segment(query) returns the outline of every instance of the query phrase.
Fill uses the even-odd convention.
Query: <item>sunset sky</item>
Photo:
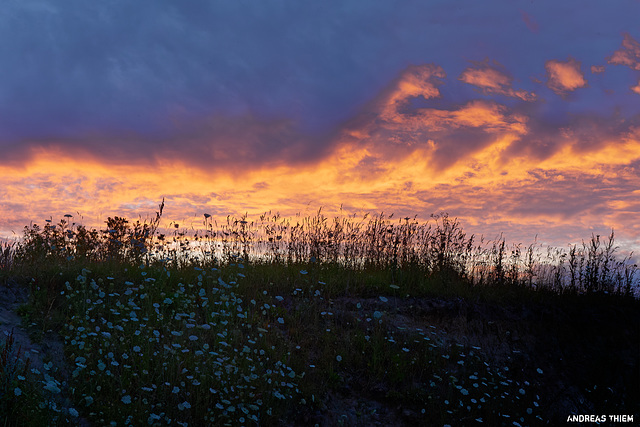
[[[166,220],[199,226],[205,212],[215,216],[248,212],[251,217],[271,209],[288,216],[297,212],[312,214],[321,206],[330,214],[342,205],[347,212],[381,212],[424,218],[443,210],[460,219],[467,231],[493,237],[502,231],[509,241],[529,243],[534,239],[562,246],[615,228],[621,243],[640,251],[640,2],[633,0],[493,1],[291,0],[231,1],[119,0],[7,0],[0,10],[0,237],[21,236],[23,225],[69,214],[86,224],[100,226],[108,216],[152,216],[164,196]]]

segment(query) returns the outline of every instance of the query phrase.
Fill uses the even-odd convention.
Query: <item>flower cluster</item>
[[[75,314],[68,321],[66,340],[70,355],[75,364],[73,375],[76,395],[82,396],[91,418],[101,423],[114,421],[137,425],[176,422],[197,424],[226,422],[239,423],[258,422],[271,401],[291,399],[299,393],[296,381],[299,375],[277,357],[275,346],[269,345],[267,329],[263,328],[265,318],[252,302],[248,306],[235,292],[237,275],[225,278],[220,270],[198,271],[192,282],[177,281],[159,271],[146,271],[141,267],[139,279],[119,281],[112,277],[94,278],[87,269],[72,283],[67,283],[66,297]]]

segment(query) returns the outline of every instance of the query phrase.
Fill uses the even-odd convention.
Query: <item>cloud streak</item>
[[[516,90],[512,88],[513,78],[504,71],[504,67],[497,63],[491,65],[486,61],[482,63],[475,63],[473,67],[469,67],[462,73],[459,79],[464,82],[478,87],[483,94],[495,94],[513,97],[526,101],[532,101],[536,99],[536,94],[522,90]]]

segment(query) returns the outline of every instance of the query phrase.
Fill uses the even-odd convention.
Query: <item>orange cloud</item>
[[[216,118],[182,133],[186,145],[177,136],[158,141],[131,138],[131,152],[120,154],[105,147],[107,139],[78,141],[69,147],[95,147],[95,154],[86,149],[62,149],[62,142],[33,144],[22,152],[22,161],[0,163],[0,236],[18,232],[31,221],[40,223],[51,215],[55,221],[65,214],[74,214],[74,221],[101,227],[108,216],[121,215],[134,219],[139,215],[153,214],[163,196],[166,200],[164,226],[173,219],[183,226],[199,228],[205,212],[220,220],[228,214],[249,214],[253,219],[267,210],[278,209],[282,215],[311,214],[322,205],[327,213],[337,212],[341,204],[347,212],[380,211],[425,219],[433,212],[445,211],[460,218],[469,231],[494,236],[503,231],[509,239],[531,242],[536,234],[557,244],[585,237],[584,229],[604,234],[611,225],[632,241],[640,239],[640,192],[640,118],[578,116],[563,124],[549,124],[531,115],[531,103],[518,103],[514,108],[489,100],[474,100],[446,107],[434,102],[445,74],[439,66],[411,66],[337,132],[320,140],[295,132],[287,122]],[[269,152],[269,139],[285,138],[284,148],[276,153]],[[151,160],[138,160],[137,153],[154,148]],[[506,82],[498,74],[486,82]],[[301,149],[310,144],[316,152]]]
[[[595,65],[591,66],[591,72],[594,74],[599,74],[604,73],[605,69],[605,67],[603,66],[598,66]]]
[[[581,70],[581,63],[573,58],[570,58],[566,61],[550,60],[545,62],[545,67],[547,71],[547,86],[559,95],[563,95],[576,89],[584,87],[588,84],[587,83]]]
[[[493,66],[489,65],[487,61],[480,63],[475,63],[474,67],[470,67],[463,71],[459,79],[464,82],[480,88],[482,93],[487,94],[495,94],[518,98],[525,101],[533,101],[537,98],[535,94],[522,90],[516,90],[512,88],[513,78],[500,69],[501,65],[497,63]]]
[[[608,63],[616,65],[623,65],[635,70],[640,70],[640,42],[635,40],[627,33],[625,33],[623,38],[622,47],[614,52],[612,56],[608,58]]]
[[[411,66],[375,100],[365,108],[363,113],[351,122],[346,131],[351,135],[363,138],[371,137],[372,133],[382,130],[396,130],[404,132],[439,131],[464,127],[482,127],[488,130],[502,130],[513,129],[514,124],[520,121],[521,117],[505,117],[505,109],[499,104],[494,102],[479,100],[470,101],[460,107],[449,110],[410,105],[410,100],[420,97],[426,100],[438,97],[440,93],[437,87],[445,75],[440,67],[431,65],[423,66]]]
[[[632,201],[639,195],[635,189],[640,183],[640,141],[637,123],[616,118],[599,119],[588,116],[576,116],[568,123],[552,125],[528,116],[527,109],[511,109],[500,103],[477,100],[447,109],[429,107],[430,102],[410,104],[397,85],[382,100],[394,99],[393,105],[380,101],[376,104],[384,114],[377,114],[372,107],[345,128],[341,150],[343,159],[353,155],[358,159],[345,168],[345,182],[355,180],[367,186],[376,185],[376,191],[368,194],[343,192],[352,201],[365,199],[373,206],[393,206],[399,210],[420,206],[427,211],[449,210],[480,229],[500,231],[500,225],[518,224],[520,229],[537,233],[536,226],[556,232],[608,224],[640,237],[640,227],[627,221],[635,212],[640,214],[640,204]],[[558,67],[558,81],[563,88],[587,84],[579,73],[580,64],[570,59]],[[474,82],[498,89],[508,80],[499,75],[466,73],[464,79],[476,76],[492,77]],[[567,69],[577,71],[573,77]]]
[[[367,150],[367,154],[346,170],[349,177],[361,177],[378,176],[388,169],[389,162],[400,162],[409,157],[414,158],[419,150],[425,164],[421,174],[440,174],[487,146],[507,136],[525,134],[527,117],[509,110],[504,106],[493,101],[473,100],[450,109],[429,107],[429,100],[440,94],[436,86],[444,75],[440,67],[428,66],[412,66],[406,71],[374,100],[366,106],[360,114],[345,125],[335,143],[342,147],[355,145]],[[422,97],[421,102],[412,102],[418,96]]]
[[[382,104],[380,114],[383,119],[389,121],[394,121],[397,117],[396,113],[406,106],[411,99],[421,97],[426,100],[439,97],[440,93],[438,86],[442,84],[441,79],[445,78],[446,74],[441,67],[434,65],[424,65],[418,66],[414,65],[407,68],[389,87],[379,98],[378,104]]]
[[[640,95],[640,80],[636,86],[632,86],[631,89],[634,92]]]
[[[68,213],[74,215],[73,221],[101,227],[108,216],[123,215],[135,220],[140,215],[152,215],[162,197],[166,198],[164,226],[173,220],[186,227],[200,227],[205,212],[222,221],[227,214],[249,213],[252,219],[269,209],[277,209],[284,215],[311,214],[322,205],[330,215],[342,204],[347,212],[381,211],[426,219],[432,212],[447,211],[460,218],[470,231],[492,236],[505,231],[508,238],[530,242],[535,234],[541,234],[540,239],[558,236],[568,240],[567,231],[575,228],[575,238],[584,238],[584,228],[601,227],[599,233],[614,225],[623,235],[640,238],[640,227],[635,219],[640,212],[640,126],[613,128],[594,137],[600,142],[585,150],[578,144],[583,136],[567,130],[563,144],[545,158],[509,151],[517,142],[537,131],[534,126],[526,126],[521,133],[505,131],[504,125],[495,125],[483,143],[471,146],[464,139],[436,140],[404,149],[404,155],[394,155],[392,149],[386,151],[380,140],[355,141],[347,133],[327,157],[304,166],[283,164],[246,172],[241,176],[229,172],[205,170],[171,159],[152,168],[110,164],[49,150],[38,151],[24,167],[0,166],[0,234],[7,235],[32,221],[40,223],[51,215],[55,221]],[[445,113],[446,120],[461,121],[460,129],[503,121],[506,125],[514,114],[502,106],[477,102]],[[445,168],[437,166],[450,158],[456,160]],[[596,124],[591,133],[601,128]]]

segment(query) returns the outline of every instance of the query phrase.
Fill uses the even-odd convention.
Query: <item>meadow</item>
[[[619,255],[613,236],[596,236],[567,249],[507,244],[503,238],[488,240],[466,234],[459,222],[443,213],[427,221],[379,215],[325,217],[320,209],[314,216],[284,218],[267,212],[257,219],[229,217],[220,224],[204,213],[201,227],[192,230],[174,222],[160,229],[164,201],[155,216],[143,222],[109,217],[103,230],[91,229],[76,223],[69,214],[59,221],[25,227],[23,239],[0,247],[0,286],[27,288],[29,298],[18,310],[34,342],[51,332],[64,341],[65,364],[44,360],[43,368],[35,368],[9,333],[0,340],[0,412],[5,426],[24,425],[364,425],[553,425],[573,414],[636,414],[640,400],[638,273],[631,257]]]

